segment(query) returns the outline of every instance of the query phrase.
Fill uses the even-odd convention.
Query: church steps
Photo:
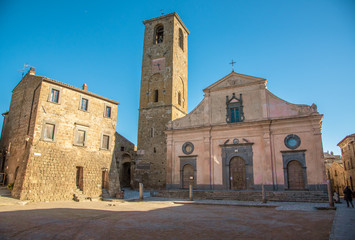
[[[278,191],[270,192],[266,192],[266,197],[268,201],[289,202],[328,202],[328,197],[327,193],[323,192],[297,191]],[[194,195],[194,199],[223,200],[253,201],[262,201],[262,195],[261,191],[212,191],[194,190],[193,197]],[[166,190],[164,191],[159,191],[154,194],[155,197],[177,198],[184,199],[188,199],[189,195],[188,190]]]

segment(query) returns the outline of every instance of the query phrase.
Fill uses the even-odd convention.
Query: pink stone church
[[[266,79],[241,74],[233,72],[203,90],[204,94],[204,99],[192,112],[181,118],[169,122],[166,132],[167,138],[167,172],[166,182],[167,189],[176,189],[187,188],[192,183],[195,189],[222,190],[260,190],[264,184],[266,190],[272,191],[295,190],[304,190],[315,191],[326,190],[326,185],[321,134],[322,114],[318,113],[316,105],[311,106],[291,103],[285,101],[272,94],[266,87]]]

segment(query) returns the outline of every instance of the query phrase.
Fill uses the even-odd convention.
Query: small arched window
[[[178,103],[181,107],[181,92],[178,92]]]
[[[154,44],[162,43],[163,42],[164,34],[164,29],[163,25],[157,25],[155,29],[154,38]]]
[[[184,38],[183,33],[181,29],[179,29],[179,45],[182,50],[184,50]]]

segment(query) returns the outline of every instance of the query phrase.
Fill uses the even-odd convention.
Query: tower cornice
[[[165,15],[150,19],[146,20],[143,21],[143,24],[145,24],[155,21],[160,20],[166,18],[168,18],[172,16],[175,16],[176,18],[187,33],[188,34],[190,34],[189,30],[187,28],[183,22],[182,21],[178,14],[175,12]]]

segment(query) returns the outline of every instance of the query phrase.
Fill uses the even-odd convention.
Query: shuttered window
[[[45,124],[44,135],[44,139],[49,140],[54,140],[54,136],[55,126],[54,124],[47,123]]]
[[[104,149],[109,149],[109,138],[111,138],[107,135],[102,135],[102,139],[101,148]]]

